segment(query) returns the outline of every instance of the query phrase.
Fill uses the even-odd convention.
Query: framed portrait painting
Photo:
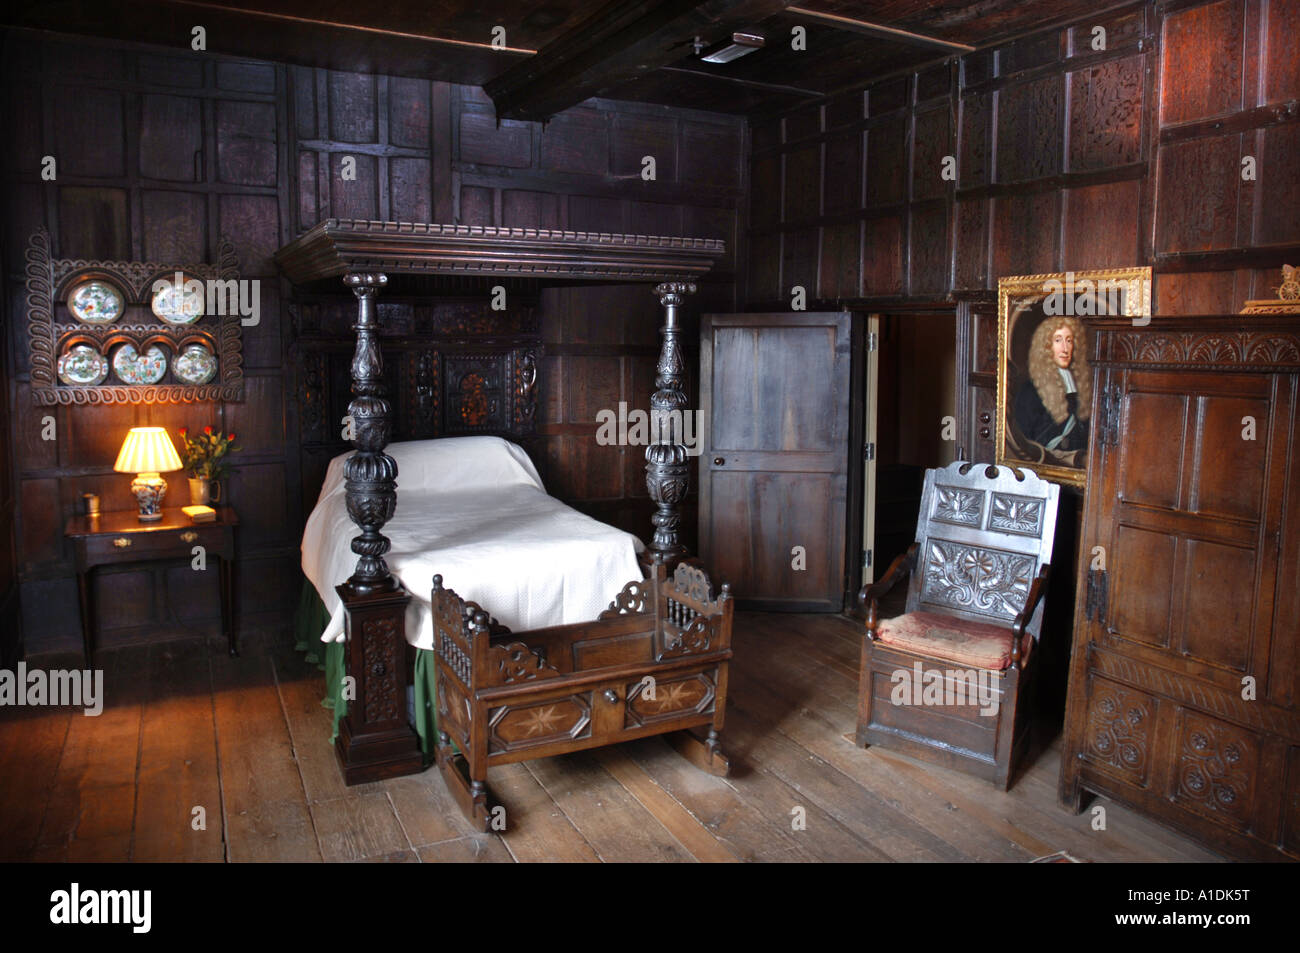
[[[1030,468],[1043,478],[1081,487],[1085,484],[1092,408],[1092,382],[1088,319],[1098,315],[1128,315],[1138,327],[1150,321],[1151,268],[1143,267],[1000,278],[998,284],[999,325],[996,418],[996,463]]]

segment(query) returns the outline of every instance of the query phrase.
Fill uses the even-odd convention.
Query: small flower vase
[[[220,499],[220,487],[216,480],[205,478],[189,478],[189,484],[192,505],[207,505],[216,502]]]

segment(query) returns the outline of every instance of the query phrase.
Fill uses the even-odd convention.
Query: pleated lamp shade
[[[130,473],[157,473],[181,470],[182,463],[164,427],[136,427],[128,432],[114,467],[114,471]]]

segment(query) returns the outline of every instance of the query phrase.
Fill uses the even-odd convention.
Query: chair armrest
[[[878,600],[894,588],[900,580],[906,577],[914,570],[916,557],[919,551],[919,542],[913,542],[906,552],[896,557],[882,578],[875,582],[862,588],[859,593],[859,602],[866,608],[866,627],[868,638],[874,640],[878,622],[877,614]]]
[[[1026,629],[1032,618],[1035,611],[1046,595],[1048,579],[1050,574],[1050,564],[1044,564],[1032,582],[1027,596],[1025,605],[1012,624],[1013,638],[1011,649],[1011,666],[1017,667],[1020,660],[1021,647]]]

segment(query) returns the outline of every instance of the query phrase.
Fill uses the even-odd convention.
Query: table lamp
[[[139,521],[144,522],[160,521],[162,517],[161,506],[168,484],[159,474],[182,469],[182,463],[164,427],[135,427],[128,432],[114,467],[116,472],[133,472],[138,474],[130,486],[139,506]]]

